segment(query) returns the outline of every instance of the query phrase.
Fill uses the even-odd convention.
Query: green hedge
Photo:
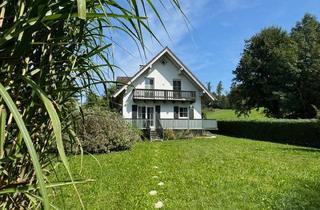
[[[320,148],[320,125],[319,121],[313,120],[272,120],[268,121],[219,121],[218,126],[219,130],[218,133],[231,136],[259,140],[297,145],[301,146],[314,147]]]

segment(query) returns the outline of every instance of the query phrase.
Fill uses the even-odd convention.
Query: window
[[[179,107],[179,118],[188,118],[188,108],[186,107]]]
[[[138,119],[145,119],[146,117],[146,108],[143,106],[138,106]]]
[[[173,97],[176,98],[181,98],[181,80],[173,80]]]
[[[173,90],[177,91],[181,91],[181,80],[173,80]]]
[[[148,89],[154,89],[154,78],[145,78],[145,88]]]

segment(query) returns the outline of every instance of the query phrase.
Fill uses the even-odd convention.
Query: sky
[[[114,35],[114,39],[118,42],[121,47],[114,46],[114,62],[124,71],[116,71],[115,76],[125,75],[131,76],[139,70],[139,65],[144,64],[151,59],[162,50],[163,46],[168,46],[197,77],[204,84],[210,81],[214,89],[219,81],[222,81],[225,91],[228,91],[232,82],[233,76],[232,72],[236,67],[241,57],[245,41],[265,27],[274,26],[278,26],[288,31],[295,25],[297,21],[301,20],[305,13],[310,13],[316,16],[320,19],[320,0],[180,0],[181,7],[191,24],[186,23],[185,18],[170,5],[165,9],[159,6],[160,13],[169,34],[167,34],[154,14],[152,14],[148,17],[152,29],[161,42],[162,46],[149,36],[145,36],[146,52],[146,56],[140,56],[139,50],[129,38],[119,34]]]

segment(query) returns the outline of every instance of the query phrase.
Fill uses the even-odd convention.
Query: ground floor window
[[[186,107],[179,107],[179,118],[188,118],[188,108]]]
[[[145,119],[146,117],[146,107],[144,106],[138,106],[138,119]]]

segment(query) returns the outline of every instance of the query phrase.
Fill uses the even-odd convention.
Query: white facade
[[[174,119],[174,106],[182,107],[186,107],[189,109],[190,105],[194,107],[194,119],[201,119],[201,91],[188,79],[179,70],[169,59],[165,58],[166,64],[160,63],[164,60],[159,60],[152,65],[151,69],[147,71],[134,81],[133,80],[132,86],[128,86],[123,98],[123,102],[122,113],[124,118],[132,118],[132,105],[145,106],[152,106],[161,105],[160,119]],[[132,91],[134,88],[139,89],[145,89],[145,78],[154,78],[154,89],[173,90],[173,80],[181,80],[181,90],[186,91],[196,91],[196,99],[194,103],[183,102],[159,101],[133,101],[133,96]]]
[[[202,127],[202,121],[197,121],[202,119],[202,115],[201,104],[204,97],[208,100],[215,100],[211,94],[181,61],[167,48],[165,48],[147,64],[140,69],[135,75],[126,82],[124,86],[120,87],[113,97],[116,98],[121,107],[123,118],[130,119],[147,119],[151,128],[159,120],[164,121],[174,119],[179,121],[180,125],[187,123],[189,127],[193,123],[197,123]],[[153,123],[150,124],[150,118]],[[179,120],[184,118],[184,121]],[[176,121],[172,121],[174,124]]]

